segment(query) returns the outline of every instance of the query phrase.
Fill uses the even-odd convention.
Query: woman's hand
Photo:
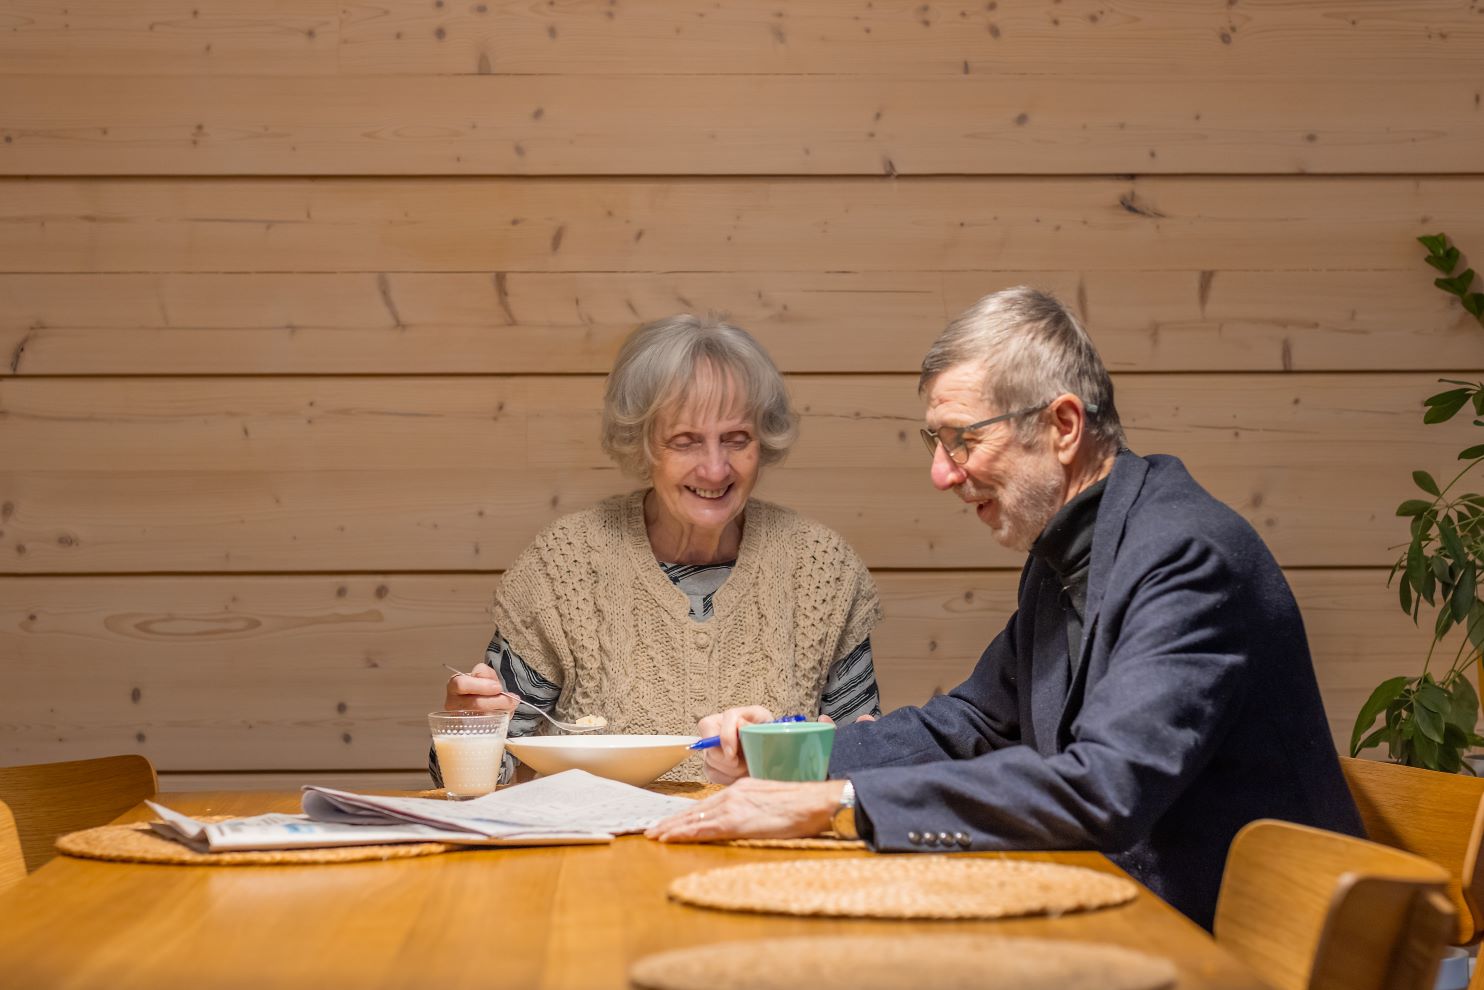
[[[450,677],[447,683],[444,705],[444,711],[475,711],[488,713],[514,710],[519,701],[519,696],[505,691],[497,672],[486,663],[480,663],[468,674],[457,674]]]
[[[716,747],[703,751],[703,762],[707,776],[712,782],[728,784],[748,774],[745,758],[741,750],[739,730],[742,725],[772,722],[776,716],[763,706],[745,706],[733,708],[701,719],[697,727],[697,733],[703,737],[718,736],[721,743]]]

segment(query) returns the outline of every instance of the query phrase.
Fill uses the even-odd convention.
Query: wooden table
[[[1064,917],[992,922],[850,921],[739,914],[686,907],[665,898],[669,879],[700,869],[788,857],[869,855],[661,844],[626,836],[607,846],[474,850],[407,860],[336,865],[212,868],[105,863],[59,856],[0,899],[0,984],[18,988],[299,988],[366,987],[574,988],[625,988],[628,965],[647,954],[674,947],[789,934],[874,933],[888,939],[913,933],[984,932],[1110,942],[1164,955],[1179,966],[1181,990],[1259,988],[1260,981],[1193,924],[1146,891],[1124,907]],[[297,793],[203,793],[162,796],[161,801],[186,813],[239,815],[297,808]],[[1094,853],[1024,854],[1033,858],[1120,872],[1106,858]],[[142,806],[119,820],[148,820]]]

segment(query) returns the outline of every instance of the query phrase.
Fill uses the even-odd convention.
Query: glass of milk
[[[443,711],[428,714],[429,724],[447,797],[454,800],[465,800],[482,796],[496,790],[503,758],[510,714],[506,712]]]

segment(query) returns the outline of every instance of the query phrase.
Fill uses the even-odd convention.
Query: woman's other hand
[[[490,712],[513,711],[520,700],[518,696],[505,691],[498,674],[490,665],[480,662],[469,674],[457,674],[450,677],[446,685],[444,711],[469,711]]]
[[[748,774],[745,758],[741,750],[739,729],[742,725],[770,722],[776,718],[768,708],[754,705],[734,708],[702,718],[698,724],[697,731],[702,737],[719,736],[720,745],[702,752],[706,775],[712,782],[728,784]]]

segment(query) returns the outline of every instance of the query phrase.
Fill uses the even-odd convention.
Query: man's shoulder
[[[1268,559],[1271,553],[1252,523],[1233,507],[1215,496],[1196,480],[1179,458],[1171,455],[1156,454],[1143,457],[1148,470],[1141,487],[1129,507],[1125,527],[1125,540],[1131,538],[1139,544],[1155,543],[1173,546],[1203,545],[1224,554],[1233,554],[1239,559],[1250,559],[1254,553]]]

